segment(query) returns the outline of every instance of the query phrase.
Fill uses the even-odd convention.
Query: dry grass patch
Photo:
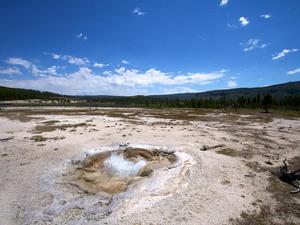
[[[48,140],[61,140],[66,138],[63,136],[58,136],[50,138],[45,137],[40,135],[35,135],[30,138],[30,139],[36,142],[42,142]]]
[[[71,128],[75,129],[79,127],[85,127],[90,126],[89,124],[85,123],[78,123],[76,124],[70,124],[54,125],[49,125],[47,124],[43,125],[39,125],[34,128],[34,132],[36,133],[51,132],[57,130],[66,130],[67,128]]]
[[[273,221],[277,218],[274,217],[276,216],[273,211],[272,211],[270,206],[266,205],[262,205],[260,208],[259,212],[253,211],[255,212],[242,212],[239,218],[233,219],[230,220],[230,224],[235,225],[282,225],[280,224],[289,225],[295,225],[298,223],[294,223],[291,219],[292,218],[285,218],[284,223],[280,223]]]
[[[300,193],[294,194],[289,193],[294,187],[287,183],[281,181],[278,177],[274,175],[270,175],[269,179],[268,177],[269,184],[265,190],[270,193],[272,197],[277,203],[271,206],[265,204],[260,206],[259,212],[243,212],[240,217],[235,219],[231,219],[231,224],[238,225],[277,225],[281,224],[288,225],[294,225],[299,224],[300,216]],[[269,169],[261,166],[257,163],[250,162],[246,165],[253,169],[257,172],[268,172]],[[290,165],[289,167],[292,171],[300,168],[300,157],[296,157],[290,160]],[[279,168],[273,169],[278,172]],[[258,203],[262,203],[261,201]]]
[[[47,140],[47,138],[40,135],[35,135],[30,138],[30,139],[36,142],[42,142]]]
[[[49,125],[53,125],[60,122],[61,121],[55,120],[48,120],[50,121],[46,121],[42,122],[42,124]]]
[[[244,150],[240,150],[240,151],[230,148],[226,148],[222,149],[218,151],[216,151],[216,153],[225,155],[233,157],[247,158],[248,159],[253,157],[253,153],[249,151]]]
[[[276,199],[277,203],[276,208],[276,214],[282,218],[289,217],[296,217],[300,219],[300,193],[295,194],[291,194],[290,191],[294,189],[293,185],[291,185],[282,181],[277,177],[273,175],[269,177],[269,186],[267,187],[267,191],[271,193],[274,199]],[[293,171],[300,168],[300,157],[294,157],[293,159],[289,160],[289,168],[292,172]],[[279,171],[279,168],[277,168],[277,171]]]

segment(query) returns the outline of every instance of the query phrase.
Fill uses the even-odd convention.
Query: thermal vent
[[[106,192],[112,194],[125,191],[129,185],[140,181],[146,177],[151,175],[153,171],[165,168],[171,168],[175,163],[177,159],[175,154],[171,152],[160,151],[155,149],[153,150],[149,150],[138,148],[128,148],[111,151],[103,152],[88,156],[83,160],[78,168],[77,167],[70,179],[71,183],[88,193]]]

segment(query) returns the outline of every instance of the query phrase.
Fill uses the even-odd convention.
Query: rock
[[[12,139],[13,139],[13,137],[10,137],[6,138],[2,138],[1,137],[0,142],[6,142]]]
[[[9,154],[5,153],[1,155],[2,157],[9,156],[7,155]]]
[[[207,145],[203,145],[201,149],[203,151],[207,151],[209,148],[209,146]]]
[[[273,163],[269,161],[266,161],[265,164],[272,165],[273,165]]]
[[[72,165],[78,165],[81,161],[82,160],[76,159],[72,159],[71,162]]]
[[[257,175],[253,173],[252,173],[250,173],[243,176],[248,177],[253,177]]]
[[[200,149],[203,151],[206,151],[212,149],[224,147],[226,146],[224,144],[220,144],[218,145],[213,146],[203,145],[204,146]]]

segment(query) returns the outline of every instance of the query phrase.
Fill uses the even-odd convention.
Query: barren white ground
[[[18,119],[4,115],[0,117],[0,188],[0,224],[8,225],[15,224],[32,224],[34,218],[37,224],[198,224],[208,225],[213,224],[231,224],[231,218],[238,218],[242,212],[260,211],[259,204],[276,205],[275,201],[267,190],[269,173],[258,172],[249,167],[247,163],[256,162],[262,166],[268,167],[267,161],[271,161],[274,166],[279,166],[283,159],[299,156],[300,148],[300,119],[294,119],[274,118],[270,121],[261,121],[260,118],[251,119],[252,115],[234,115],[234,119],[230,119],[231,115],[217,112],[195,115],[183,110],[178,114],[184,118],[169,119],[164,114],[160,119],[159,114],[168,112],[156,110],[154,115],[151,110],[133,109],[116,109],[121,116],[110,116],[114,109],[100,109],[101,114],[81,113],[76,114],[56,113],[46,114],[45,110],[40,114],[34,113],[28,121],[23,122]],[[61,212],[52,213],[47,212],[58,198],[62,205],[67,204],[63,200],[64,196],[68,201],[65,187],[63,196],[59,196],[60,192],[56,185],[56,177],[72,159],[78,159],[85,153],[95,149],[100,150],[127,143],[134,145],[158,146],[176,150],[184,153],[191,157],[189,166],[183,175],[183,182],[172,183],[164,183],[162,189],[170,191],[154,197],[155,201],[144,201],[139,201],[139,196],[130,195],[124,196],[126,204],[121,204],[105,215],[98,216],[96,211],[91,218],[85,198],[92,202],[100,196],[89,196],[83,193],[79,201],[71,207],[66,208],[60,207]],[[51,120],[60,121],[55,125],[85,123],[89,126],[81,126],[37,134],[47,138],[55,138],[40,142],[36,142],[30,139],[34,134],[35,126]],[[231,156],[218,153],[221,149],[233,149],[244,157]],[[224,145],[202,152],[203,145],[211,146]],[[291,222],[300,224],[300,218],[289,218]],[[185,112],[194,118],[190,120],[184,119]],[[74,190],[70,188],[70,196]],[[247,159],[247,153],[252,156]],[[4,138],[13,138],[8,141]]]

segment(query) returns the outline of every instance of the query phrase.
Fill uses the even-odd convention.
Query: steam
[[[111,156],[104,161],[104,166],[112,175],[117,176],[124,176],[122,177],[129,176],[136,176],[141,168],[146,165],[146,161],[142,159],[137,162],[133,162],[124,158],[124,157],[121,153],[120,155],[116,154],[112,154]]]

